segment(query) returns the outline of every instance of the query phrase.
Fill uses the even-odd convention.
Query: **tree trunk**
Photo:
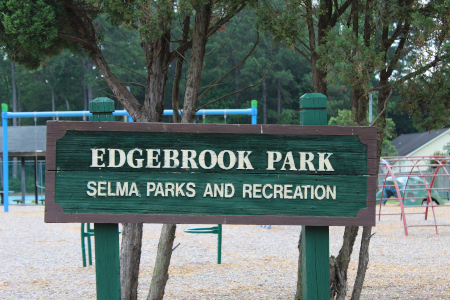
[[[302,300],[303,296],[302,285],[302,231],[300,231],[300,233],[298,245],[299,256],[298,263],[298,270],[297,274],[298,276],[297,281],[296,294],[294,299],[297,300]]]
[[[53,86],[54,85],[50,84],[51,93],[51,97],[52,111],[55,112],[56,110],[55,98]]]
[[[11,81],[12,87],[11,85],[12,91],[12,112],[17,112],[17,97],[16,90],[15,71],[15,65],[12,61],[10,64],[11,68]],[[17,118],[12,118],[12,126],[17,126]]]
[[[369,259],[369,248],[371,236],[371,232],[372,228],[371,226],[364,226],[362,235],[360,251],[359,257],[359,261],[357,273],[353,289],[351,300],[359,300],[361,293]]]
[[[334,270],[335,277],[330,279],[335,282],[331,284],[336,287],[336,294],[332,296],[336,296],[336,300],[344,300],[346,296],[347,290],[347,278],[348,268],[351,257],[355,240],[358,233],[358,226],[346,226],[345,229],[343,239],[343,244],[341,248],[338,256],[336,259],[335,272]]]
[[[173,248],[174,238],[175,240],[176,224],[163,224],[159,241],[157,255],[154,268],[151,284],[147,300],[159,300],[163,299],[165,288],[166,283],[169,277],[168,272],[169,267]]]
[[[278,78],[277,83],[277,114],[280,115],[281,113],[281,80],[282,79]]]
[[[88,103],[92,101],[93,99],[93,90],[92,77],[91,75],[92,71],[93,63],[91,59],[90,58],[87,62],[87,63],[88,83],[86,84],[87,88],[87,99]]]
[[[16,78],[17,86],[17,91],[16,95],[17,105],[17,111],[20,112],[21,112],[21,88],[20,71],[20,66],[17,66],[17,80]],[[21,118],[18,118],[17,124],[19,125],[17,126],[21,126]]]
[[[164,109],[164,95],[167,78],[167,69],[169,62],[170,48],[170,31],[168,31],[153,43],[143,41],[141,42],[147,62],[147,73],[146,90],[144,104],[136,121],[141,122],[161,122]]]
[[[122,231],[122,240],[120,258],[121,296],[121,300],[128,300],[137,299],[137,293],[140,259],[141,255],[142,239],[143,229],[142,231],[143,224],[128,223],[124,223]],[[135,270],[137,267],[137,273]]]
[[[262,96],[263,116],[263,124],[267,124],[267,99],[266,84],[266,80],[264,77],[263,82],[263,92]]]
[[[190,61],[189,69],[185,93],[183,110],[182,123],[190,123],[194,122],[196,110],[198,106],[198,92],[200,83],[206,44],[207,40],[208,30],[212,12],[212,1],[206,1],[199,11],[197,10],[195,19],[192,49],[192,53]]]
[[[182,69],[184,61],[184,58],[181,54],[177,59],[173,85],[172,94],[172,98],[173,120],[174,123],[180,123],[179,106],[179,88],[182,75]],[[183,27],[181,44],[185,43],[188,37],[190,25],[190,16],[186,16],[183,22]]]
[[[111,90],[116,97],[122,104],[127,111],[133,118],[136,122],[140,119],[141,109],[142,106],[131,93],[126,87],[123,83],[116,75],[112,73],[107,63],[100,50],[99,49],[90,52],[90,57],[99,70],[99,71],[103,76],[103,78],[108,85]]]

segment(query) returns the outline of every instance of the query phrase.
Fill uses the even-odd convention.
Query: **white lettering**
[[[194,159],[195,158],[197,154],[195,150],[181,150],[182,154],[182,166],[181,168],[187,169],[191,168],[194,169],[198,169],[197,165]],[[189,166],[190,163],[190,168]]]
[[[238,153],[238,165],[237,169],[240,170],[252,170],[254,169],[249,159],[249,155],[251,154],[251,151],[237,151]]]
[[[313,165],[312,161],[314,158],[314,154],[310,152],[299,152],[300,154],[300,166],[299,171],[306,171],[306,164],[308,164],[308,167],[309,171],[314,171],[315,169],[314,165]],[[306,155],[308,155],[308,159],[307,160]]]
[[[268,159],[268,166],[266,170],[275,170],[274,165],[275,162],[279,162],[282,158],[282,156],[280,152],[274,151],[267,151]],[[274,157],[275,156],[277,157]]]
[[[290,168],[289,170],[294,171],[296,171],[296,169],[293,156],[291,151],[290,151],[286,154],[285,159],[283,165],[281,169],[282,170],[286,170],[285,166],[288,164]]]
[[[101,163],[103,160],[103,156],[105,153],[105,148],[91,148],[92,158],[92,162],[90,166],[91,167],[105,167],[105,163]],[[100,151],[101,153],[101,154],[99,153]]]
[[[137,152],[142,156],[142,151],[143,150],[135,148],[137,149],[130,150],[127,155],[127,163],[130,167],[135,168],[141,168],[143,167],[143,163],[142,163],[144,159],[134,159],[134,153]],[[135,164],[134,160],[135,160],[137,164]]]
[[[179,161],[177,158],[179,154],[177,150],[169,149],[165,149],[163,150],[164,154],[164,164],[163,168],[175,168],[179,166]]]
[[[199,165],[204,169],[210,169],[214,168],[217,163],[217,156],[215,152],[211,150],[204,150],[200,153],[199,158]],[[210,157],[210,165],[208,166],[206,165],[205,158],[206,153],[209,153]]]
[[[252,196],[252,185],[250,184],[243,184],[243,197],[245,200],[247,194],[250,199]]]
[[[158,157],[160,154],[160,149],[146,149],[147,153],[147,164],[146,168],[160,168],[160,162],[158,161]],[[157,163],[157,165],[153,164],[156,163]]]
[[[87,191],[87,195],[92,197],[96,196],[97,191],[96,188],[96,182],[92,181],[89,181],[87,184],[87,188],[91,191]]]
[[[186,195],[188,197],[194,197],[196,193],[195,189],[194,189],[196,185],[194,184],[196,183],[189,182],[186,186],[186,188],[190,193],[187,192]]]
[[[210,197],[214,197],[213,194],[212,188],[210,183],[207,183],[204,194],[203,193],[203,197],[209,196]]]
[[[116,149],[108,148],[109,154],[109,162],[108,167],[116,168],[121,167],[125,164],[126,160],[126,155],[124,150],[120,149]],[[116,156],[116,151],[119,155],[119,162],[117,165],[115,160]]]
[[[319,166],[318,171],[329,171],[334,171],[334,170],[329,160],[330,156],[334,154],[332,153],[318,153],[319,157]],[[326,166],[326,170],[324,168],[324,166]],[[327,155],[326,159],[325,156],[325,155]]]
[[[320,185],[316,186],[314,193],[315,194],[315,198],[318,200],[322,200],[326,195],[325,187],[323,185]],[[318,190],[321,189],[322,191],[322,195],[319,195]]]
[[[232,151],[228,150],[224,150],[220,152],[218,156],[218,164],[221,169],[228,170],[232,168],[233,168],[236,163],[236,157],[234,153]],[[227,154],[228,154],[229,158],[229,165],[227,166],[225,166],[224,161],[224,155]]]

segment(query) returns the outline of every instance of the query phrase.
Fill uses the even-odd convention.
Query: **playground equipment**
[[[88,259],[89,265],[92,265],[92,254],[91,239],[94,235],[94,228],[91,228],[90,223],[81,223],[81,241],[82,259],[83,267],[86,267],[86,242],[85,242],[87,239],[88,255]]]
[[[448,171],[450,164],[450,156],[400,156],[396,157],[383,157],[381,158],[378,182],[377,205],[380,207],[377,214],[380,221],[382,215],[400,215],[402,219],[406,237],[408,234],[408,228],[413,227],[434,227],[437,235],[438,233],[438,226],[450,226],[450,224],[439,223],[435,213],[435,209],[448,208],[443,199],[449,200],[450,182],[450,175]],[[433,217],[432,224],[407,224],[406,214],[423,214],[426,221],[431,211]],[[399,201],[400,213],[382,213],[382,205],[389,200]],[[418,207],[423,208],[423,212],[405,212],[409,209]]]
[[[222,236],[222,224],[218,224],[217,226],[200,228],[193,228],[185,229],[184,232],[188,233],[207,234],[205,233],[217,234],[218,236],[218,240],[217,259],[217,264],[221,264],[221,256]]]
[[[8,104],[2,104],[2,119],[3,141],[3,162],[8,162],[8,119],[17,118],[34,118],[35,126],[37,118],[56,118],[57,121],[59,118],[78,117],[82,117],[84,121],[87,117],[91,117],[93,115],[88,111],[63,111],[49,112],[51,111],[43,112],[8,112]],[[251,100],[251,108],[247,109],[203,109],[196,112],[196,116],[202,116],[204,121],[206,116],[213,115],[218,116],[223,115],[226,122],[226,115],[251,115],[251,124],[256,124],[257,116],[257,100]],[[2,173],[3,177],[3,191],[10,191],[9,190],[9,172],[7,163],[3,163],[3,168]],[[9,211],[9,192],[3,192],[4,213]],[[115,116],[122,116],[127,117],[129,122],[133,121],[127,111],[123,110],[118,110],[112,113]],[[173,115],[173,110],[164,110],[163,116],[168,116]]]

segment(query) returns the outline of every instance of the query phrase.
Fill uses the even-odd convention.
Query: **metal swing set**
[[[406,236],[408,236],[408,228],[415,227],[434,227],[437,235],[439,226],[450,226],[450,223],[444,223],[449,220],[440,220],[436,213],[438,209],[450,207],[445,203],[444,199],[449,200],[450,184],[450,176],[449,172],[450,160],[450,156],[397,156],[395,157],[382,157],[380,163],[379,176],[378,174],[377,204],[379,207],[377,214],[379,220],[381,220],[381,215],[400,215]],[[399,202],[400,213],[382,213],[382,208],[385,203],[392,200]],[[408,224],[406,216],[414,214],[424,215],[424,220],[426,221],[432,216],[431,222],[424,222],[426,224]]]
[[[4,212],[9,212],[9,171],[8,160],[9,156],[8,147],[8,119],[19,118],[34,118],[34,125],[36,126],[37,118],[53,118],[59,121],[59,118],[80,117],[84,120],[93,115],[88,111],[55,111],[33,112],[8,112],[8,104],[2,104],[2,131],[3,135],[2,140],[3,166],[2,170],[3,188],[3,198]],[[203,116],[203,123],[205,123],[206,116],[224,116],[224,121],[226,124],[227,115],[251,115],[251,124],[257,124],[257,100],[251,100],[251,108],[245,109],[203,109],[196,112],[196,116]],[[124,110],[118,110],[112,113],[114,116],[123,117],[129,122],[133,122],[132,117]],[[164,111],[163,116],[169,116],[173,115],[173,110],[168,109]],[[35,156],[39,155],[36,151]],[[43,185],[41,188],[44,189]]]

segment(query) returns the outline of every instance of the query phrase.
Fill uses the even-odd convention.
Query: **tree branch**
[[[123,66],[111,63],[108,63],[108,65],[112,65],[117,67],[122,68],[129,71],[130,72],[131,72],[143,78],[144,79],[146,79],[146,77],[133,70],[130,69]]]
[[[270,66],[260,81],[253,85],[249,86],[246,87],[242,89],[216,99],[207,103],[203,105],[195,111],[198,111],[208,106],[209,105],[219,101],[230,96],[234,95],[243,91],[254,87],[260,84],[266,77],[271,69],[273,65],[273,58],[272,56],[271,64]]]
[[[209,39],[211,35],[213,35],[222,25],[226,24],[229,20],[243,9],[246,5],[247,4],[241,4],[243,5],[238,5],[233,7],[228,10],[229,11],[226,16],[220,19],[214,24],[210,26],[209,25],[207,37]],[[192,48],[192,40],[189,40],[181,45],[170,53],[170,57],[168,61],[169,63],[176,59],[177,57],[182,55],[191,48]]]
[[[57,36],[60,38],[67,39],[78,43],[89,48],[94,51],[98,50],[97,49],[96,47],[92,45],[88,42],[84,40],[77,37],[71,36],[65,34],[59,33],[57,33]]]
[[[212,86],[205,91],[199,96],[199,100],[203,98],[205,94],[209,92],[213,87],[219,83],[230,74],[235,70],[241,66],[248,58],[253,52],[258,44],[259,42],[259,33],[257,30],[257,38],[254,44],[254,45],[250,51],[236,66],[231,69],[225,74],[215,82],[212,85]]]

